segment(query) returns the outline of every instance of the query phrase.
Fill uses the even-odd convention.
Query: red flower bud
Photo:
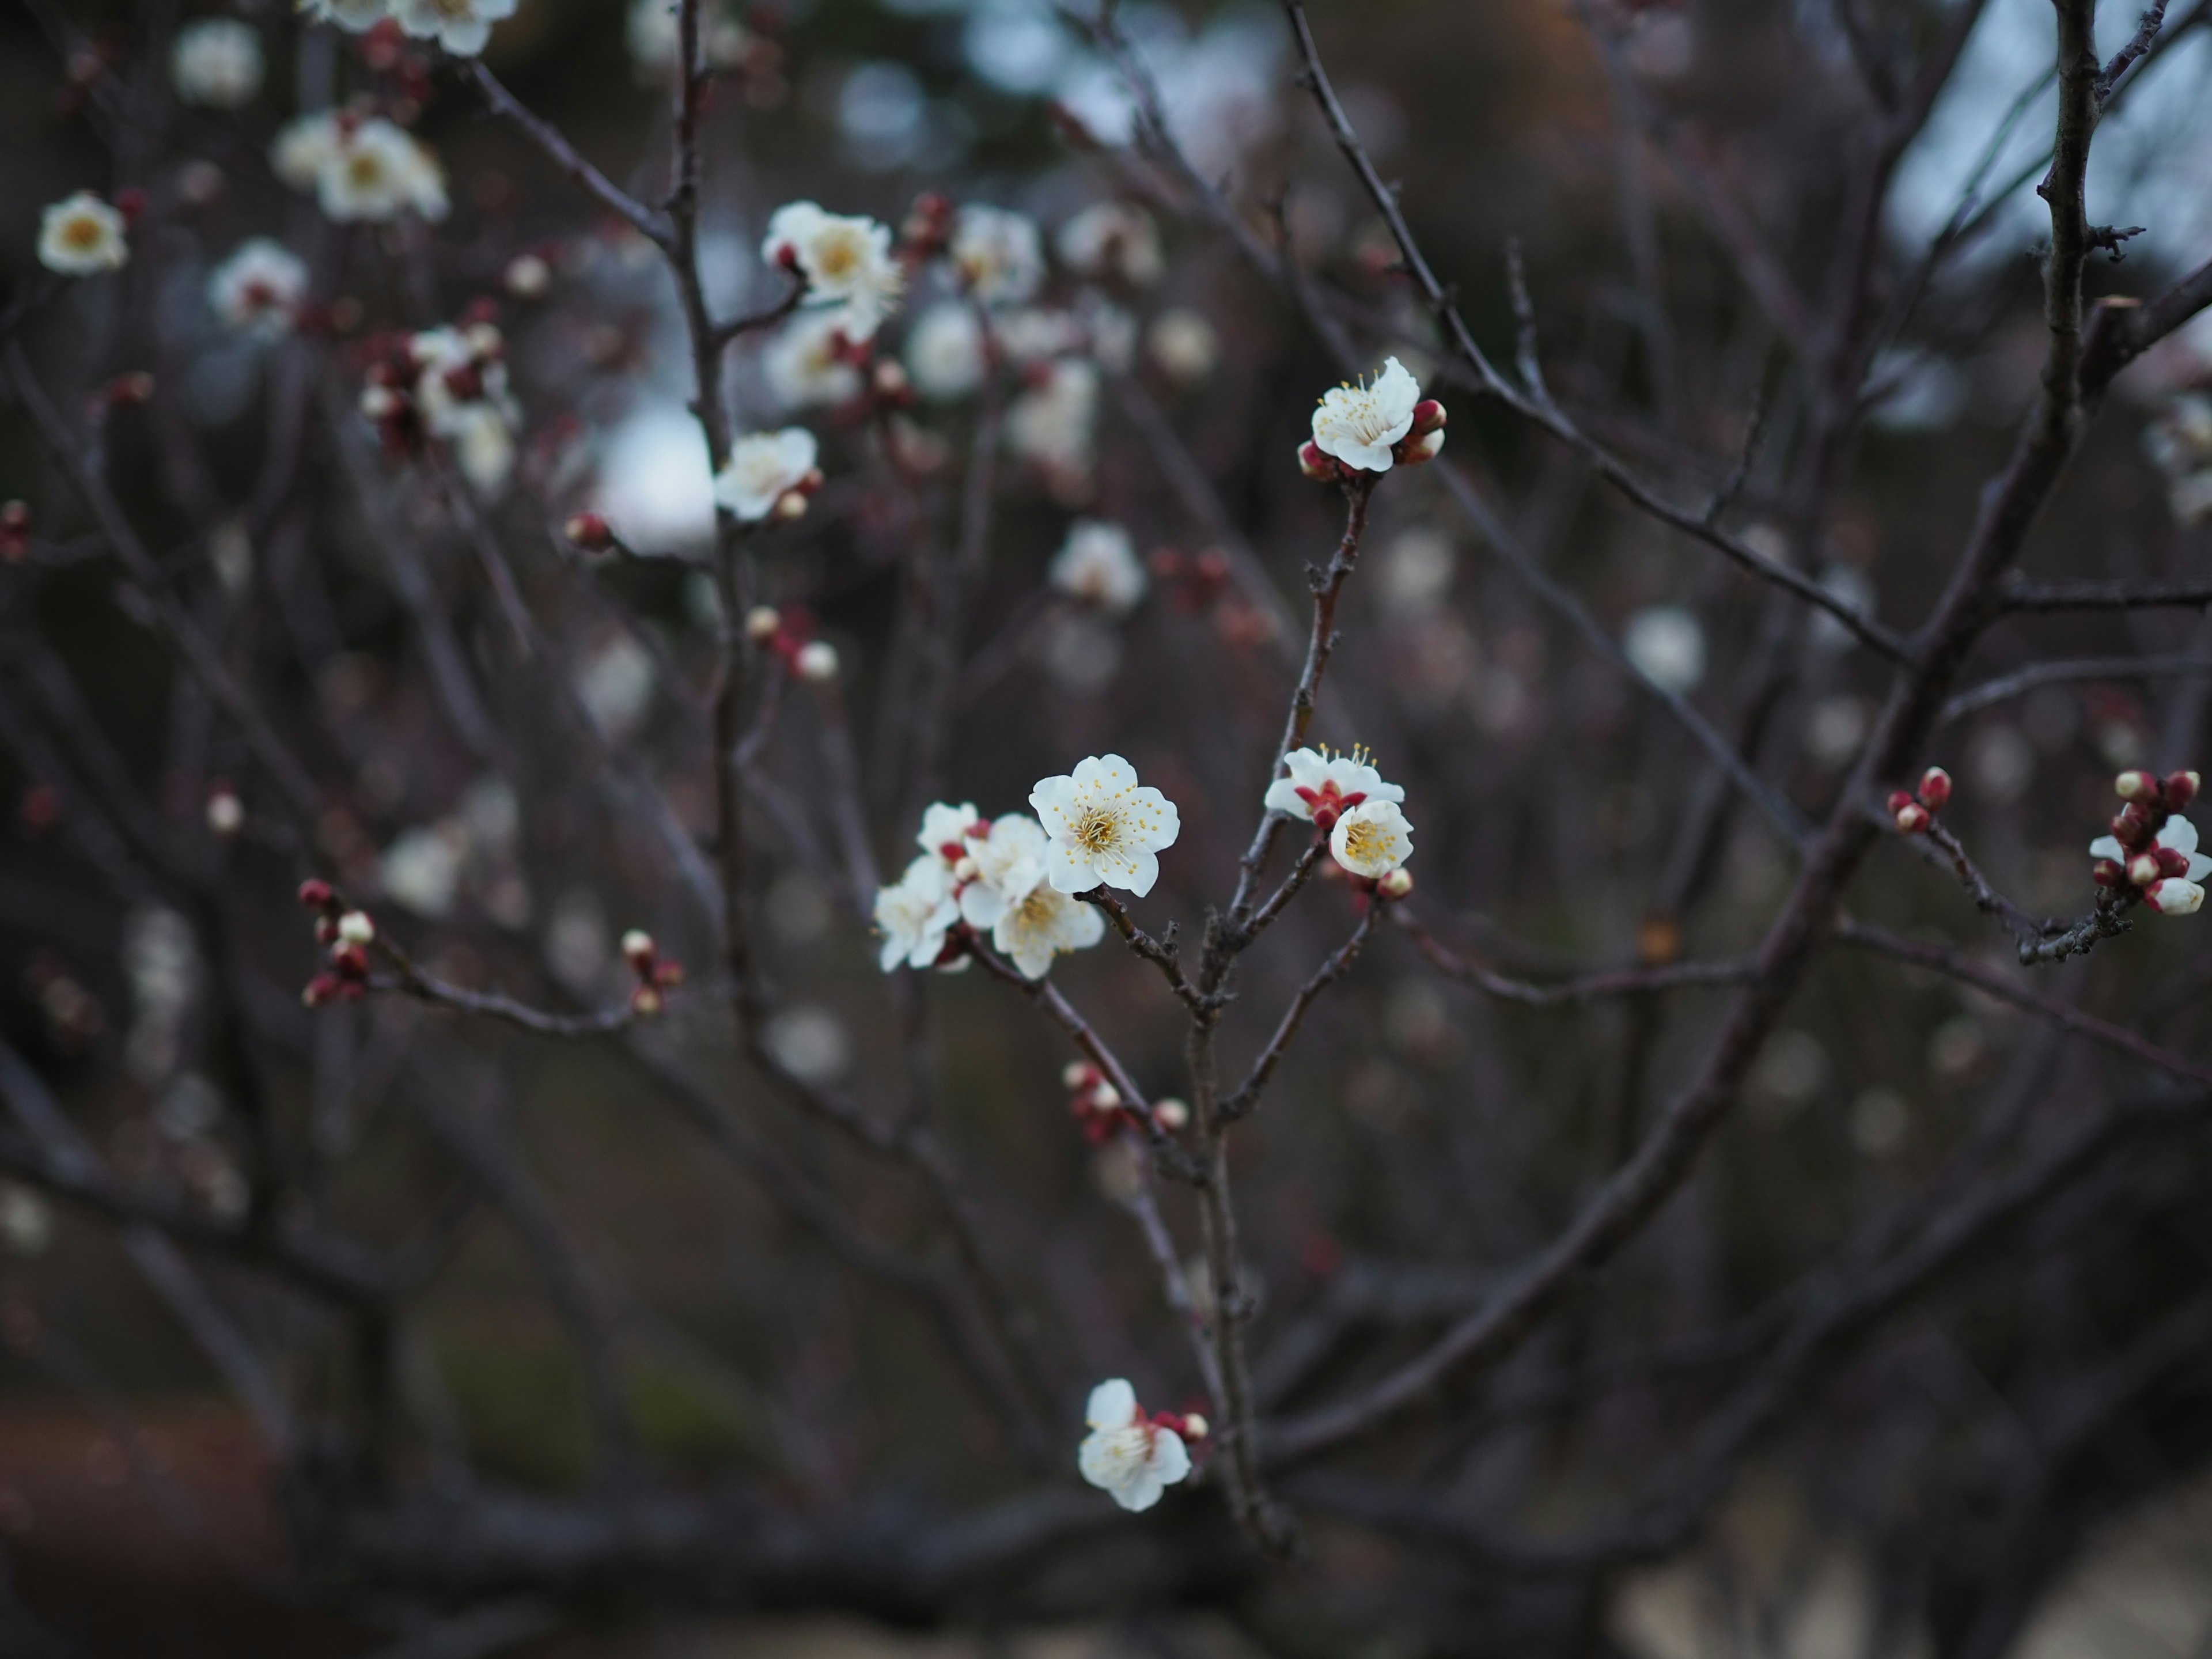
[[[1419,401],[1413,412],[1413,423],[1409,436],[1419,437],[1444,428],[1447,422],[1447,414],[1443,405],[1437,400],[1431,398]]]
[[[1297,454],[1301,471],[1309,478],[1322,482],[1334,482],[1340,476],[1335,461],[1321,451],[1317,444],[1310,440],[1300,447]]]
[[[1941,811],[1952,795],[1953,781],[1948,774],[1941,768],[1931,767],[1923,775],[1918,791],[1919,799],[1932,811]]]
[[[2123,846],[2130,849],[2140,848],[2150,840],[2154,832],[2149,813],[2139,802],[2131,800],[2111,822],[2112,832]]]
[[[2169,774],[2163,781],[2164,799],[2170,808],[2176,811],[2183,810],[2193,800],[2201,789],[2201,775],[2195,771],[2185,770]]]
[[[1908,797],[1905,805],[1896,809],[1894,814],[1896,824],[1901,833],[1911,835],[1924,832],[1932,822],[1932,817],[1925,807]]]
[[[586,551],[603,551],[613,546],[616,539],[608,521],[597,512],[585,511],[571,516],[564,526],[564,533],[572,544]]]
[[[300,903],[307,908],[320,909],[331,907],[334,899],[333,890],[328,883],[318,878],[310,878],[301,883],[297,891],[297,897]]]
[[[2120,862],[2109,859],[2099,859],[2093,863],[2092,878],[2095,884],[2104,888],[2116,888],[2124,884],[2127,873]]]
[[[2130,770],[2120,774],[2115,780],[2116,793],[2126,802],[2154,801],[2158,799],[2160,787],[2158,780],[2148,771]]]

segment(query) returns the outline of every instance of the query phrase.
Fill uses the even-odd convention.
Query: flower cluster
[[[313,20],[331,22],[351,33],[367,33],[390,18],[409,37],[435,40],[447,52],[459,56],[473,56],[483,51],[494,23],[514,15],[519,0],[303,0],[300,9]]]
[[[335,222],[387,222],[410,212],[431,222],[443,219],[449,209],[443,170],[434,154],[401,127],[385,118],[347,111],[301,116],[281,129],[271,146],[271,165],[280,179],[294,189],[314,191],[323,213]]]
[[[37,256],[45,268],[65,276],[84,276],[121,268],[129,259],[126,214],[91,191],[81,191],[43,210]]]
[[[337,1001],[358,1001],[367,994],[369,968],[366,948],[377,938],[374,922],[365,912],[346,907],[326,881],[312,878],[301,884],[296,895],[301,905],[317,913],[316,938],[329,951],[328,965],[303,988],[302,1001],[311,1008]]]
[[[1348,480],[1359,473],[1388,473],[1395,464],[1416,465],[1432,459],[1442,449],[1447,411],[1437,399],[1423,398],[1417,380],[1394,356],[1371,381],[1342,385],[1324,394],[1312,418],[1312,436],[1297,452],[1301,468],[1309,477],[1325,481]]]
[[[1325,746],[1293,750],[1285,759],[1289,775],[1272,781],[1262,799],[1267,809],[1312,823],[1317,834],[1327,835],[1332,856],[1347,874],[1376,883],[1387,896],[1401,897],[1411,890],[1411,877],[1401,868],[1412,854],[1412,827],[1401,809],[1404,789],[1383,781],[1364,748],[1332,755]]]
[[[1947,805],[1953,793],[1953,781],[1943,769],[1931,767],[1924,772],[1916,790],[1893,791],[1886,804],[1900,833],[1910,835],[1923,833],[1932,825],[1934,816]]]
[[[308,284],[308,271],[303,262],[276,241],[265,238],[253,238],[240,245],[210,276],[208,292],[210,302],[218,317],[229,327],[264,342],[283,337],[296,325]]]
[[[2212,394],[2201,390],[2179,392],[2169,398],[2144,434],[2144,445],[2149,458],[2167,481],[2169,505],[2175,518],[2185,526],[2193,526],[2212,518]]]
[[[370,367],[361,401],[362,413],[374,424],[388,453],[407,455],[428,437],[448,443],[465,476],[477,489],[489,493],[503,486],[513,467],[520,411],[507,386],[504,338],[490,322],[480,319],[460,328],[442,327],[414,334]]]
[[[778,431],[746,434],[734,441],[728,459],[713,479],[716,503],[743,522],[758,522],[772,516],[790,520],[805,515],[809,497],[821,487],[824,478],[817,465],[817,443],[812,433],[805,428],[789,427]]]
[[[894,254],[890,229],[868,216],[833,215],[808,200],[785,204],[770,216],[761,256],[768,263],[787,270],[804,283],[806,305],[834,307],[837,329],[850,342],[871,340],[884,320],[896,310],[906,281],[904,269]]]
[[[1092,1390],[1086,1406],[1086,1424],[1091,1431],[1079,1448],[1079,1468],[1085,1481],[1107,1492],[1122,1509],[1139,1512],[1158,1504],[1166,1486],[1183,1480],[1193,1468],[1188,1445],[1204,1438],[1209,1427],[1198,1414],[1146,1413],[1128,1382],[1117,1378],[1102,1382]]]
[[[926,810],[917,841],[923,849],[896,885],[879,893],[874,918],[884,938],[881,965],[888,972],[903,960],[913,967],[965,965],[962,940],[946,937],[956,926],[990,934],[994,948],[1030,979],[1042,979],[1058,955],[1095,945],[1103,937],[1104,920],[1097,909],[1054,888],[1047,878],[1049,844],[1043,827],[1026,815],[1010,814],[985,823],[973,805],[938,803]]]
[[[2198,837],[2193,823],[2179,815],[2202,788],[2199,773],[2179,770],[2162,779],[2143,770],[2120,773],[2114,787],[2125,805],[2111,823],[2111,833],[2090,844],[2094,880],[2101,887],[2140,897],[2165,915],[2194,915],[2204,902],[2203,878],[2212,872],[2212,859],[2197,853]]]
[[[638,981],[629,999],[632,1011],[641,1018],[651,1018],[664,1012],[665,991],[682,984],[684,977],[681,963],[660,955],[653,938],[641,929],[632,929],[624,933],[620,943],[621,953]]]

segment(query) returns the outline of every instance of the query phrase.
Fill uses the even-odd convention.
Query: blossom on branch
[[[865,381],[853,358],[851,337],[846,332],[847,316],[841,311],[807,313],[790,320],[763,350],[761,362],[770,391],[782,408],[792,410],[849,403],[860,395]]]
[[[1007,905],[992,926],[993,946],[1031,981],[1044,978],[1056,956],[1095,945],[1104,937],[1105,918],[1098,909],[1040,880],[1021,898]]]
[[[240,245],[210,276],[208,290],[212,307],[226,325],[263,340],[275,339],[290,331],[307,289],[309,276],[306,264],[276,241],[265,238],[253,238]]]
[[[312,181],[322,211],[335,222],[390,221],[410,211],[428,221],[441,220],[449,210],[443,173],[433,154],[404,130],[379,117],[356,121],[339,117],[325,128],[318,122],[288,129],[277,140],[276,167],[290,182],[301,167],[313,161]]]
[[[1130,1383],[1117,1377],[1095,1387],[1086,1406],[1086,1422],[1091,1431],[1079,1449],[1079,1468],[1085,1481],[1107,1492],[1124,1510],[1140,1511],[1156,1505],[1167,1486],[1179,1482],[1189,1474],[1192,1465],[1184,1435],[1202,1433],[1204,1424],[1168,1415],[1149,1417],[1139,1405]]]
[[[225,110],[239,108],[252,101],[259,91],[265,74],[261,36],[252,25],[234,19],[207,18],[184,24],[178,31],[171,52],[171,77],[179,97],[185,103]]]
[[[777,432],[747,434],[734,443],[728,460],[714,478],[715,501],[742,521],[757,522],[775,514],[795,517],[805,510],[805,497],[821,481],[815,465],[818,448],[813,434],[805,428],[789,427]]]
[[[1441,449],[1445,416],[1441,404],[1422,398],[1419,382],[1394,355],[1373,379],[1340,386],[1324,394],[1312,418],[1312,440],[1301,452],[1301,465],[1310,473],[1323,476],[1324,458],[1352,472],[1385,473],[1396,463],[1416,464],[1431,459]]]
[[[1342,811],[1330,833],[1330,850],[1337,863],[1352,874],[1375,880],[1397,870],[1412,856],[1411,825],[1396,803],[1385,799],[1369,799]]]
[[[129,259],[125,218],[119,210],[91,191],[81,191],[43,210],[38,249],[39,262],[48,269],[65,276],[84,276],[122,267]]]
[[[514,14],[518,0],[392,0],[392,14],[407,35],[419,39],[435,39],[446,51],[457,56],[473,56],[481,52],[488,42],[492,24]]]
[[[983,204],[967,204],[959,209],[954,221],[948,252],[952,265],[969,291],[986,305],[1021,304],[1033,297],[1044,281],[1045,264],[1036,223],[1022,214]]]
[[[882,938],[878,966],[887,974],[902,963],[918,969],[932,967],[944,952],[948,931],[960,917],[950,875],[940,858],[927,854],[910,863],[899,882],[879,890],[873,907],[873,921]]]
[[[970,307],[963,302],[946,301],[933,304],[918,316],[908,334],[904,349],[905,362],[916,388],[925,398],[940,402],[951,401],[972,393],[981,382],[986,361],[981,328]]]
[[[978,929],[994,929],[1009,910],[1030,896],[1046,879],[1048,842],[1041,824],[1025,814],[1008,814],[988,824],[971,824],[963,832],[963,855],[968,872],[959,890],[962,918]]]
[[[1072,599],[1115,617],[1127,615],[1142,599],[1150,581],[1144,567],[1136,556],[1129,533],[1119,525],[1097,520],[1078,520],[1050,568],[1049,578],[1053,587]]]
[[[1070,774],[1040,780],[1029,798],[1050,841],[1047,856],[1048,879],[1057,890],[1073,895],[1103,885],[1124,889],[1140,897],[1151,892],[1158,875],[1157,853],[1174,844],[1179,831],[1178,810],[1156,788],[1139,785],[1133,768],[1120,756],[1110,753],[1082,760]]]
[[[1405,799],[1402,787],[1384,782],[1365,749],[1357,746],[1348,753],[1330,754],[1326,745],[1293,750],[1284,759],[1290,775],[1270,783],[1262,801],[1267,809],[1313,823],[1319,832],[1331,831],[1342,812],[1370,800],[1400,804]]]
[[[792,271],[805,282],[806,304],[837,306],[841,327],[848,340],[860,343],[872,338],[884,318],[896,309],[905,281],[902,268],[892,253],[890,229],[866,216],[833,216],[809,200],[787,204],[772,214],[761,250],[764,261]]]

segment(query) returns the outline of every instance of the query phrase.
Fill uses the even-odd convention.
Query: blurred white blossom
[[[1127,615],[1141,599],[1149,584],[1146,571],[1135,552],[1128,532],[1117,524],[1085,519],[1073,525],[1050,570],[1050,583],[1059,592],[1115,617]]]
[[[224,110],[237,109],[252,101],[260,90],[265,71],[260,34],[251,24],[230,18],[204,18],[179,26],[171,49],[171,79],[181,101]]]

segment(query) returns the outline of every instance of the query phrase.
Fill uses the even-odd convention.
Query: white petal
[[[1091,1392],[1086,1404],[1085,1422],[1092,1428],[1119,1428],[1132,1420],[1136,1412],[1137,1402],[1133,1386],[1125,1379],[1116,1378],[1100,1382]]]
[[[1157,1504],[1164,1492],[1163,1483],[1156,1474],[1146,1471],[1126,1486],[1113,1489],[1111,1494],[1121,1507],[1133,1512],[1141,1512]]]
[[[1151,1468],[1160,1482],[1170,1484],[1179,1482],[1188,1475],[1192,1466],[1187,1446],[1181,1436],[1164,1429],[1156,1435]]]
[[[2158,845],[2186,854],[2195,853],[2198,844],[2198,835],[2196,828],[2191,821],[2177,815],[2169,817],[2156,838]]]
[[[1090,948],[1101,941],[1105,930],[1104,915],[1096,906],[1079,903],[1066,930],[1066,943],[1070,949]]]
[[[2098,860],[2107,860],[2125,863],[2126,853],[2115,836],[2107,836],[2098,838],[2091,843],[2088,849],[2091,858]]]
[[[1152,851],[1141,851],[1133,855],[1127,862],[1121,873],[1123,878],[1113,884],[1123,887],[1135,896],[1142,897],[1149,894],[1156,884],[1159,870],[1158,857]]]
[[[1297,793],[1299,784],[1293,779],[1280,779],[1269,786],[1263,799],[1264,808],[1294,817],[1310,820],[1310,808]]]
[[[1008,908],[1007,896],[987,881],[977,880],[969,883],[962,890],[959,899],[960,915],[970,926],[979,929],[993,929]]]
[[[2186,878],[2193,883],[2200,883],[2209,875],[2212,875],[2212,858],[2198,853],[2191,853],[2188,856],[2189,860]]]
[[[1047,878],[1056,890],[1069,894],[1083,892],[1100,884],[1098,874],[1090,860],[1084,858],[1067,842],[1054,840],[1047,849]]]

